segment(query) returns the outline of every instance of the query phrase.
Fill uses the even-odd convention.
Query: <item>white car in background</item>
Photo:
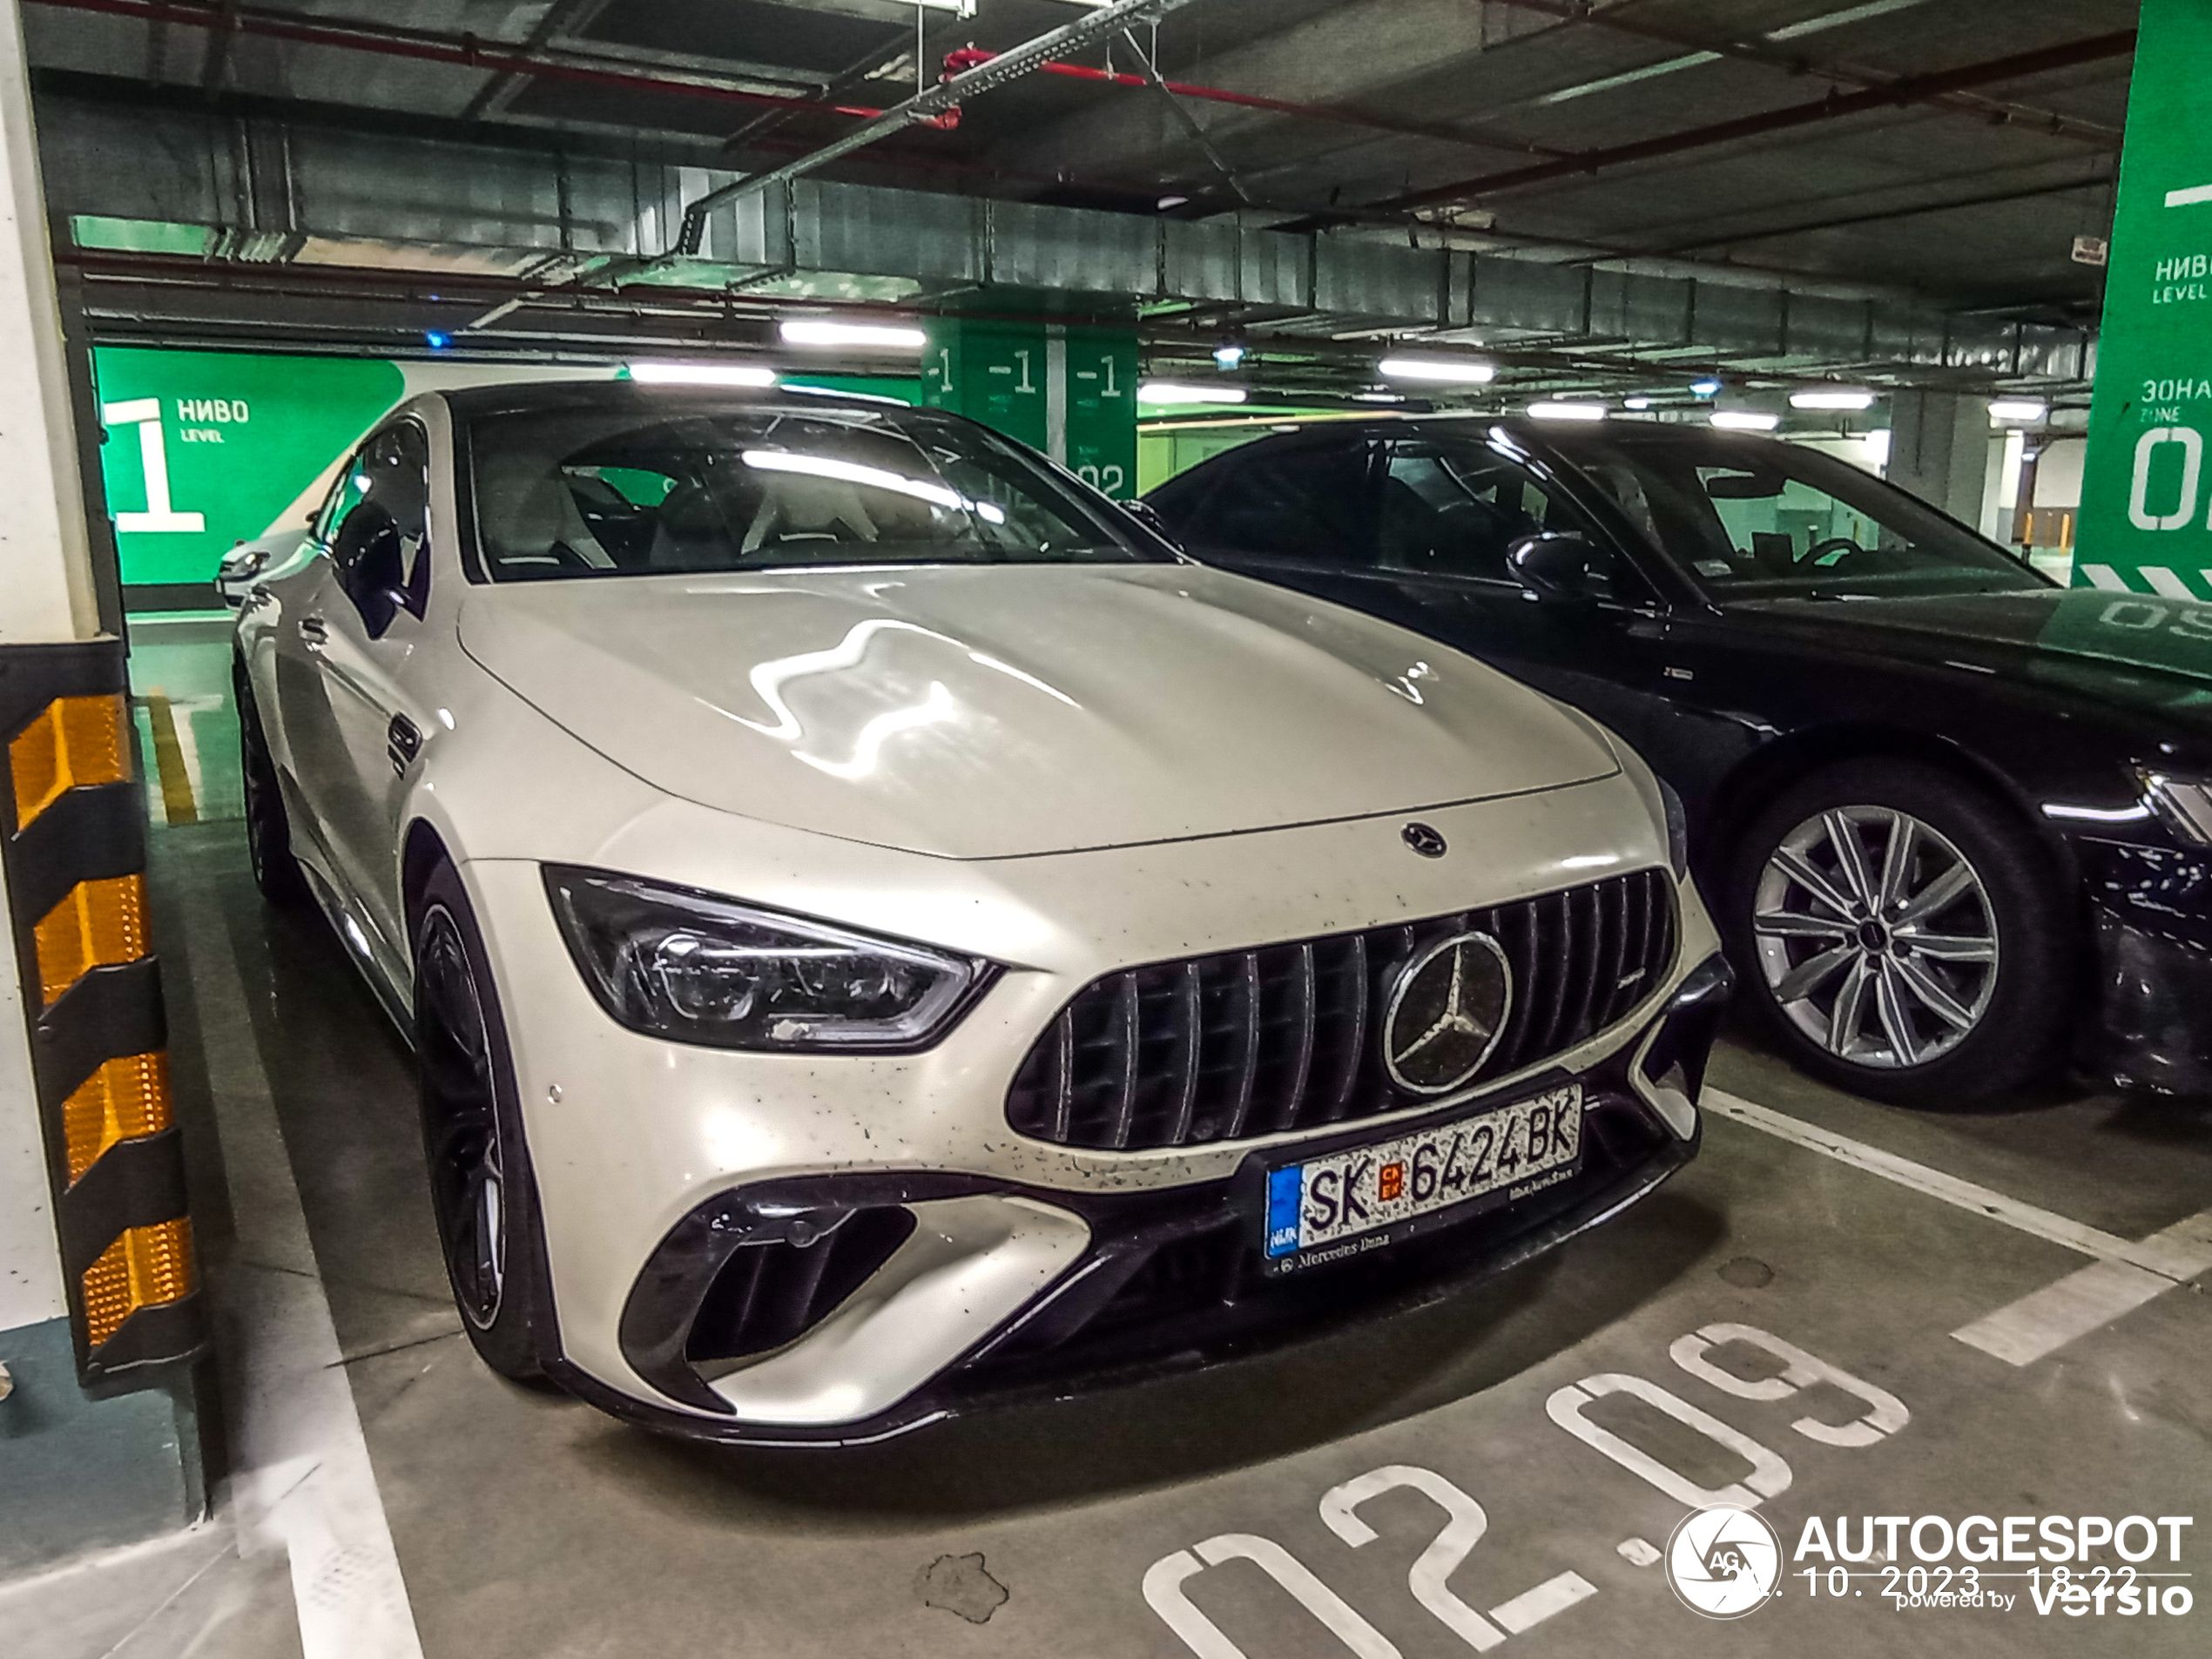
[[[237,624],[238,678],[254,868],[273,900],[314,899],[417,1049],[433,1203],[456,1301],[482,1358],[658,1427],[731,1440],[852,1444],[908,1429],[980,1401],[1217,1358],[1338,1319],[1377,1314],[1527,1257],[1617,1211],[1689,1161],[1700,1135],[1695,1101],[1727,981],[1664,788],[1599,726],[1469,659],[1373,619],[1186,561],[1126,513],[1027,451],[945,414],[836,400],[602,385],[535,386],[436,394],[403,406],[362,445],[300,568],[257,584]]]

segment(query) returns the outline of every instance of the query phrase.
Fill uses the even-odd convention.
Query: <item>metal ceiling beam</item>
[[[1588,177],[1611,167],[1682,154],[1925,99],[1937,92],[1996,84],[2128,54],[2134,51],[2136,35],[2131,29],[1888,84],[1704,126],[1401,194],[1372,205],[1376,209],[1394,210],[1474,202],[1506,192],[1559,179]]]
[[[686,210],[678,238],[664,257],[698,253],[709,214],[717,208],[792,181],[916,124],[941,117],[966,99],[1020,78],[1054,59],[1075,52],[1142,19],[1156,20],[1191,3],[1194,0],[1113,0],[1076,20],[1023,43],[900,103],[833,142],[773,169],[734,182],[701,198]]]
[[[494,75],[522,75],[798,112],[811,111],[856,118],[870,118],[883,113],[873,106],[841,105],[807,98],[755,92],[709,80],[644,71],[624,60],[562,51],[558,54],[465,35],[451,35],[363,21],[304,17],[226,5],[175,3],[172,0],[24,0],[45,8],[137,19],[154,27],[172,24],[226,35],[253,35],[308,45],[464,67]]]
[[[1705,35],[1649,22],[1619,7],[1594,8],[1587,0],[1502,0],[1507,5],[1696,52],[1760,64],[1791,75],[1812,75],[1869,90],[1899,88],[1905,82],[1844,63],[1811,61],[1767,38],[1755,40]],[[1954,110],[1981,118],[2025,118],[2049,131],[2079,138],[2116,152],[2122,135],[2114,129],[2039,107],[1982,98],[1960,88],[1946,91],[1908,93],[1908,101]]]

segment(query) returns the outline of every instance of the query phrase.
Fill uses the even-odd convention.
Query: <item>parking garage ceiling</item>
[[[907,192],[921,214],[963,212],[954,197],[1052,206],[1144,221],[1224,223],[1320,240],[1426,249],[1597,272],[1902,307],[1989,327],[2093,327],[2102,270],[2077,258],[2077,241],[2108,229],[2135,13],[2125,0],[1196,0],[963,105],[955,124],[912,126],[824,170],[821,179]],[[25,13],[42,105],[105,123],[111,157],[125,122],[170,120],[151,151],[182,145],[176,120],[399,137],[741,175],[788,164],[940,77],[956,49],[1002,50],[1084,16],[1082,0],[978,0],[973,10],[874,0],[563,0],[549,3],[199,3],[198,0],[34,0]],[[1482,315],[1360,316],[1315,302],[1260,304],[1240,289],[1224,299],[1135,295],[1156,326],[1328,339],[1425,332],[1471,340]],[[1602,338],[1588,298],[1580,333],[1519,329],[1521,344],[1656,361],[1695,360],[1700,341]],[[517,290],[524,305],[598,303],[637,273],[572,260]],[[1949,351],[1922,368],[2062,381],[2082,374]],[[775,294],[775,283],[691,271],[689,290],[722,293],[727,315]],[[414,261],[399,213],[376,259],[311,256],[333,284],[347,263],[402,269]],[[198,258],[210,283],[241,250],[228,245]],[[919,281],[895,297],[927,306],[954,285]],[[169,259],[159,282],[191,287],[193,261]],[[109,255],[94,281],[145,283]],[[449,273],[455,233],[437,237]]]

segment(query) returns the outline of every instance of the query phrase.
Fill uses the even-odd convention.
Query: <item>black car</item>
[[[2026,1081],[2066,1058],[2126,1087],[2212,1094],[2212,604],[2058,588],[1994,543],[1865,471],[1812,448],[1649,420],[1584,424],[1443,419],[1324,426],[1231,450],[1160,487],[1149,503],[1190,555],[1384,617],[1483,658],[1605,722],[1641,750],[1685,799],[1700,871],[1757,1018],[1809,1071],[1865,1095],[1925,1105],[1961,1102]]]

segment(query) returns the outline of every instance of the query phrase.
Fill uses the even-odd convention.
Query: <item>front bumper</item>
[[[2094,1018],[2083,1022],[2077,1054],[2083,1069],[2126,1088],[2176,1096],[2212,1096],[2212,855],[2201,851],[2099,840],[2081,846],[2098,978]]]
[[[1189,1372],[1429,1303],[1536,1256],[1608,1218],[1657,1187],[1696,1156],[1702,1132],[1694,1105],[1731,982],[1716,955],[1696,968],[1636,1035],[1585,1071],[1584,1162],[1573,1179],[1509,1205],[1499,1193],[1386,1250],[1285,1278],[1259,1271],[1264,1169],[1282,1149],[1252,1150],[1228,1177],[1142,1191],[1074,1191],[973,1175],[879,1171],[790,1177],[735,1187],[698,1206],[671,1230],[632,1288],[622,1318],[621,1348],[631,1370],[672,1403],[664,1406],[610,1386],[554,1354],[548,1370],[580,1398],[650,1428],[727,1443],[846,1446],[880,1440],[966,1411]],[[838,1421],[789,1420],[835,1401],[840,1369],[918,1364],[895,1339],[930,1323],[934,1303],[1027,1284],[1006,1315],[946,1364],[924,1357],[914,1386],[887,1408]],[[1371,1124],[1298,1143],[1297,1157],[1314,1157],[1483,1109],[1569,1079],[1562,1070],[1456,1103],[1424,1119]],[[758,1352],[728,1356],[734,1321],[743,1322]]]

